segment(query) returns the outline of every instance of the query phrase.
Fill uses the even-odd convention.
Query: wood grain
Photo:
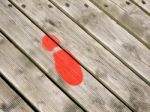
[[[40,1],[35,1],[33,0],[29,2],[24,0],[25,1],[14,1],[18,7],[27,14],[40,26],[49,34],[54,33],[62,42],[61,46],[73,54],[75,58],[83,64],[100,82],[102,82],[112,90],[116,94],[138,111],[142,110],[149,111],[149,96],[150,90],[148,85],[147,85],[117,59],[107,51],[98,43],[88,35],[80,28],[69,19],[56,8],[49,2],[45,0]],[[11,9],[11,12],[6,12],[2,15],[12,16],[7,21],[5,16],[5,22],[12,26],[10,27],[15,27],[13,31],[3,24],[2,27],[5,32],[11,36],[15,36],[16,37],[11,39],[16,42],[19,46],[27,52],[32,51],[29,55],[46,71],[49,73],[51,70],[48,65],[49,63],[50,57],[46,57],[47,53],[42,50],[40,51],[37,49],[36,51],[33,44],[35,39],[41,40],[41,38],[37,32],[33,31],[33,25],[29,25],[29,28],[24,29],[25,23],[29,24],[26,19],[22,16],[15,9],[14,13]],[[84,79],[84,83],[88,86],[92,87],[89,91],[94,91],[97,89],[94,89],[96,85],[94,81],[88,73],[84,72],[84,77],[88,77]],[[28,47],[29,45],[31,50],[27,49],[27,45],[23,39],[19,38],[24,35],[29,38],[24,38],[28,43]],[[21,8],[22,3],[26,5],[26,8]],[[17,15],[15,19],[10,19],[15,15]],[[79,101],[80,97],[75,97],[79,102]],[[140,97],[142,100],[139,100],[139,96],[139,95],[143,97]],[[48,8],[50,4],[52,8]],[[70,89],[66,89],[67,93]],[[51,25],[52,21],[55,24]],[[22,21],[20,24],[18,20]],[[145,105],[143,107],[143,100]],[[92,103],[93,107],[96,105]],[[138,89],[140,92],[135,91]],[[85,96],[82,98],[87,99]],[[39,56],[41,58],[35,58]],[[96,99],[91,97],[90,99]],[[14,32],[18,31],[17,34]],[[24,18],[26,20],[23,22]],[[79,93],[84,93],[83,91]],[[89,104],[91,103],[89,99]],[[85,101],[84,104],[88,102]],[[72,95],[74,95],[73,93],[72,91]],[[86,94],[88,93],[90,92],[86,92]],[[96,107],[95,109],[97,109],[97,105]],[[30,29],[31,30],[25,30]],[[33,39],[27,39],[32,38]],[[84,106],[89,109],[89,108]]]
[[[132,3],[134,3],[140,7],[150,16],[150,1],[148,0],[130,0],[134,2]]]
[[[148,49],[131,35],[116,23],[112,20],[104,13],[101,11],[88,1],[86,0],[78,0],[74,1],[70,0],[62,0],[64,1],[58,0],[52,1],[56,3],[61,7],[70,15],[77,21],[87,30],[93,35],[94,35],[94,38],[101,43],[107,48],[108,48],[110,52],[114,54],[127,65],[134,70],[138,72],[141,76],[142,77],[150,83],[150,50]],[[70,5],[70,7],[65,7],[65,3],[71,4]],[[84,7],[84,4],[86,4],[90,7],[88,8]]]
[[[39,111],[46,112],[50,111],[51,112],[60,112],[73,111],[73,112],[77,111],[81,111],[81,109],[73,102],[59,89],[39,70],[35,67],[33,63],[32,63],[20,52],[4,37],[1,34],[0,37],[0,64],[0,71],[15,87],[19,91],[36,107]]]
[[[139,40],[145,44],[149,49],[150,47],[150,16],[149,16],[146,14],[144,12],[131,2],[126,0],[94,0],[90,0],[94,3],[101,9],[104,11],[111,17],[115,20],[116,20],[118,24],[119,24],[129,31],[132,34]],[[105,6],[107,5],[108,7]]]
[[[3,79],[0,77],[0,112],[34,112],[24,101],[19,95],[16,95],[18,94],[14,92],[7,84],[8,83],[5,83]]]
[[[0,7],[0,13],[4,16],[0,17],[0,28],[8,35],[11,40],[15,43],[30,57],[50,76],[63,90],[86,110],[93,112],[98,112],[100,111],[105,112],[109,111],[110,112],[122,111],[124,112],[128,111],[130,112],[130,110],[113,95],[97,81],[85,70],[82,67],[82,71],[84,75],[84,80],[80,85],[76,86],[71,86],[65,83],[60,77],[54,67],[55,65],[53,58],[50,54],[50,53],[46,51],[42,48],[41,43],[41,39],[45,34],[42,32],[34,25],[14,7],[10,8],[6,5],[10,2],[2,1]],[[60,106],[58,108],[60,112],[61,110],[64,105],[64,110],[65,110],[69,112],[71,106],[73,111],[77,111],[78,108],[74,105],[62,99],[61,99],[60,103],[63,102],[65,103],[61,106],[57,102],[55,102],[56,106]],[[34,82],[32,85],[38,84],[38,87],[36,92],[41,91],[39,88],[44,89],[51,91],[53,90],[49,89],[48,88],[48,87],[56,89],[54,88],[56,87],[51,87],[47,85],[41,87],[40,88],[38,83],[44,83],[45,85],[46,81],[42,79],[45,76],[41,75],[40,76],[36,76],[39,80]],[[32,72],[34,67],[31,67],[30,62],[25,62],[22,66],[24,69],[31,70],[29,73],[31,72],[34,76],[37,74]],[[19,61],[27,59],[25,57],[23,58],[19,57],[21,58],[16,58],[19,60],[12,59],[16,61],[13,63],[19,63]],[[43,90],[43,96],[46,96],[48,101],[51,102],[50,98],[46,95],[45,94],[47,93]],[[55,99],[59,98],[59,96],[51,96]],[[36,98],[38,96],[31,96],[30,99]],[[33,71],[38,72],[38,69]],[[59,94],[56,91],[55,94]],[[3,61],[4,59],[0,60]],[[47,107],[43,108],[44,109]]]

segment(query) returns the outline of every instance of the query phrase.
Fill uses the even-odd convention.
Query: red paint
[[[55,53],[54,52],[55,64],[57,71],[65,81],[71,85],[77,85],[81,83],[83,79],[83,77],[80,65],[69,55],[63,50],[61,50],[59,51]]]
[[[51,34],[50,36],[57,44],[61,44],[61,42],[55,35]]]
[[[58,45],[52,39],[50,39],[50,37],[48,37],[46,34],[45,36],[42,38],[42,46],[43,46],[43,48],[45,48],[46,50],[48,50],[48,51],[52,51],[54,48],[56,48]],[[54,36],[52,36],[55,41],[55,37]],[[57,40],[57,39],[56,40]],[[56,41],[57,42],[57,41]],[[58,41],[59,42],[59,41]]]
[[[62,78],[64,81],[71,85],[77,85],[81,83],[83,79],[83,75],[82,72],[81,67],[71,56],[67,54],[64,50],[61,49],[53,54],[55,62],[55,66],[58,73]],[[51,51],[55,48],[59,46],[52,40],[47,36],[44,36],[42,39],[42,45],[46,50]],[[54,35],[49,36],[52,38],[59,44],[61,43],[59,39]]]

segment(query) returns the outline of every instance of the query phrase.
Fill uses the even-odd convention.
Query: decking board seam
[[[23,51],[25,50],[23,50],[15,43],[11,40],[10,39],[7,34],[3,33],[5,32],[3,30],[2,33],[8,40],[10,42],[24,55],[39,69],[44,75],[58,87],[64,94],[68,97],[78,106],[83,110],[86,112],[88,112],[88,109],[87,111],[84,107],[83,108],[81,104],[80,106],[80,102],[79,104],[77,100],[76,102],[76,99],[72,98],[68,95],[69,94],[64,91],[66,90],[61,89],[61,88],[57,83],[56,84],[54,80],[53,82],[53,79],[47,75],[47,73],[29,56]],[[100,83],[100,79],[98,80],[93,74],[92,72],[91,74],[91,72],[87,70],[87,68],[81,65],[84,69],[94,77],[94,79],[104,86],[108,91],[112,94],[119,100],[128,108],[133,112],[136,112],[136,110],[135,110],[125,101],[118,95],[116,95],[118,94],[114,92],[116,91],[111,90],[111,88],[106,85],[102,80]]]
[[[99,80],[101,79],[97,79],[90,70],[78,61],[71,55],[70,54],[70,52],[69,54],[67,50],[66,50],[61,46],[56,43],[55,40],[52,39],[58,46],[64,50],[64,51],[74,59],[76,60],[76,62],[80,64],[87,72],[91,74],[93,78],[101,84],[112,94],[119,100],[127,107],[133,112],[135,112],[135,110],[125,101],[109,87],[102,81]],[[8,1],[13,5],[24,15],[37,27],[44,33],[47,35],[49,35],[37,24],[35,24],[37,23],[33,21],[28,15],[24,13],[25,12],[21,10],[13,1],[9,0]],[[29,55],[28,59],[29,57],[32,61],[32,64],[33,62],[45,75],[50,79],[51,79],[43,69],[37,64],[36,65],[36,61],[35,63],[34,60],[32,60],[32,57],[31,59]],[[62,92],[64,92],[68,95],[65,91]],[[84,109],[84,110],[88,111],[85,109]],[[76,101],[75,98],[74,100]],[[24,52],[23,50],[22,52]],[[70,96],[69,97],[70,99]]]
[[[119,25],[123,28],[130,34],[136,38],[138,40],[145,46],[149,49],[150,49],[150,45],[143,40],[137,35],[135,35],[137,34],[129,30],[126,26],[122,24],[110,14],[102,8],[95,3],[94,1],[90,0],[88,0],[92,3],[96,6],[96,7],[102,11],[107,15]]]
[[[51,1],[47,0],[50,2],[54,5],[62,12],[75,23],[89,35],[101,45],[114,56],[123,64],[128,68],[141,79],[147,84],[150,86],[150,82],[139,73],[133,68],[122,59],[114,52],[109,48],[108,49],[107,45],[104,44],[104,43],[97,39],[96,38],[90,31],[87,30],[89,29],[83,28],[85,27],[78,22],[65,11],[53,1]]]
[[[80,108],[84,111],[87,112],[87,110],[83,107],[81,107],[83,106],[79,104],[77,100],[76,102],[76,99],[73,98],[68,95],[69,94],[64,91],[66,90],[64,90],[50,77],[48,75],[38,64],[39,63],[37,63],[29,56],[27,56],[29,55],[25,53],[24,50],[22,50],[15,42],[14,43],[12,39],[11,41],[11,39],[1,28],[1,33],[7,38],[9,42],[13,44],[18,50],[32,62],[45,76],[53,83],[68,97],[70,99]]]
[[[133,0],[130,0],[131,2],[137,6],[145,13],[149,16],[150,16],[150,13],[137,3]]]
[[[32,110],[36,112],[41,112],[38,110],[39,109],[35,107],[30,101],[30,100],[27,99],[21,92],[16,89],[18,88],[14,88],[16,87],[9,81],[10,80],[6,78],[0,70],[0,76],[7,84],[18,96],[22,98],[22,99]]]

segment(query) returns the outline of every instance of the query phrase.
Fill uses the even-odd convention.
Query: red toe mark
[[[81,83],[83,79],[83,76],[81,68],[79,64],[70,56],[65,52],[65,51],[61,50],[59,51],[55,53],[54,52],[55,64],[56,68],[58,72],[63,79],[64,80],[71,85],[77,85]]]
[[[61,43],[59,39],[58,41],[58,38],[54,35],[50,35],[50,37],[46,35],[42,38],[42,44],[43,48],[44,48],[49,51],[52,51],[55,47],[59,46],[52,40],[53,38],[59,45]],[[52,39],[49,38],[51,37]]]
[[[50,37],[56,42],[58,43],[56,44],[61,44],[61,41],[53,34],[51,34]]]

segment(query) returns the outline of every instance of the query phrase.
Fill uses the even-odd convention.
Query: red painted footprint
[[[55,66],[58,73],[60,75],[64,81],[71,85],[77,85],[81,83],[83,79],[83,75],[82,73],[81,66],[69,55],[63,50],[59,48],[57,51],[56,47],[57,49],[58,46],[54,41],[50,39],[50,37],[54,39],[58,44],[61,44],[60,40],[54,35],[50,35],[50,36],[49,38],[46,34],[42,39],[42,46],[47,50],[52,52],[54,50],[55,52],[54,48],[55,50],[56,48],[56,52],[53,53],[53,55],[55,62]]]

